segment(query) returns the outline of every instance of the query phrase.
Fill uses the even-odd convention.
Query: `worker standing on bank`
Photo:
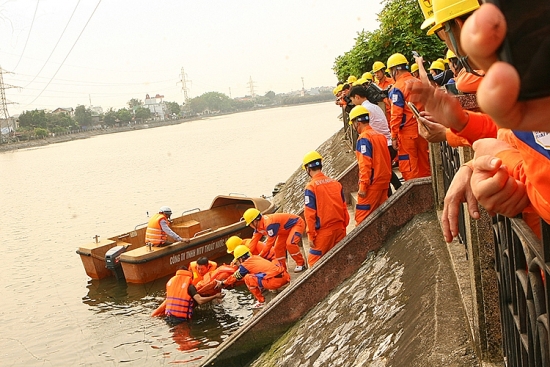
[[[270,290],[276,290],[290,282],[290,276],[277,260],[271,261],[267,260],[259,256],[251,254],[249,248],[243,245],[238,245],[234,251],[234,261],[239,267],[235,273],[223,281],[216,280],[216,288],[223,288],[226,286],[230,286],[243,278],[246,285],[258,302],[252,308],[262,308],[265,303],[265,299],[261,292],[265,289]]]
[[[387,90],[396,82],[391,78],[386,75],[386,67],[384,63],[380,61],[373,62],[373,72],[376,79],[375,81],[378,87],[383,90]],[[385,108],[385,112],[387,120],[390,121],[391,111],[391,104],[389,98],[384,99]]]
[[[392,142],[392,146],[398,151],[398,157],[399,169],[404,180],[431,176],[428,150],[429,146],[428,142],[418,134],[418,123],[413,113],[407,104],[410,100],[411,88],[413,83],[421,83],[421,81],[413,77],[408,68],[408,62],[404,55],[397,53],[390,56],[387,64],[395,83],[389,93],[390,100],[392,105],[391,110],[390,129]],[[423,105],[416,103],[416,107],[420,111],[424,110]]]
[[[322,171],[322,157],[318,152],[313,151],[306,154],[303,160],[303,168],[311,178],[305,189],[305,203],[304,214],[307,230],[307,234],[310,245],[308,257],[308,263],[311,268],[318,260],[341,240],[346,236],[346,228],[349,223],[349,216],[342,186],[339,182],[326,176]]]
[[[145,236],[145,242],[158,247],[172,244],[174,242],[167,242],[167,237],[170,237],[176,241],[183,242],[189,242],[189,238],[183,238],[173,231],[169,226],[169,222],[172,212],[170,208],[166,206],[162,206],[157,214],[156,214],[149,220]]]
[[[353,108],[350,114],[350,123],[359,135],[356,146],[355,152],[358,163],[359,171],[359,178],[358,201],[356,205],[355,216],[356,224],[358,225],[388,198],[388,190],[392,173],[390,159],[390,154],[387,147],[387,139],[381,134],[375,131],[370,125],[369,111],[364,106],[360,105]]]
[[[296,263],[294,271],[296,273],[306,270],[305,261],[299,246],[305,227],[305,223],[303,219],[296,215],[288,213],[277,213],[263,216],[257,208],[248,208],[243,215],[246,225],[250,226],[255,230],[250,245],[252,249],[263,236],[267,236],[266,246],[260,253],[260,257],[266,257],[267,253],[274,247],[276,258],[281,264],[285,270],[287,269],[286,260],[286,252],[287,250]]]

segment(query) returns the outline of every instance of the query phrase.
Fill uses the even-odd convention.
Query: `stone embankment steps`
[[[452,312],[460,302],[460,296],[442,236],[439,231],[437,218],[434,212],[427,212],[417,216],[386,243],[379,251],[370,253],[360,268],[349,278],[337,287],[257,359],[251,366],[256,367],[275,366],[477,366],[464,312]]]

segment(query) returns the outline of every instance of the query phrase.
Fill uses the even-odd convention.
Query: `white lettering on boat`
[[[181,261],[180,254],[175,254],[177,255],[172,255],[170,258],[170,265],[173,265]]]
[[[169,261],[171,266],[178,263],[204,254],[218,249],[226,246],[225,243],[227,239],[226,238],[222,238],[218,240],[193,249],[188,250],[171,256]]]

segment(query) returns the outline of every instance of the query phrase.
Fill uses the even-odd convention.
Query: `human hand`
[[[367,193],[366,192],[365,190],[359,190],[358,192],[358,196],[362,198],[365,198]]]
[[[223,281],[217,280],[214,281],[216,282],[215,289],[219,289],[223,288],[224,284],[223,285]]]
[[[498,153],[502,151],[510,149],[514,149],[510,144],[504,141],[493,138],[486,138],[480,139],[475,141],[472,147],[475,151],[475,155],[479,157],[486,155],[494,156]]]
[[[501,214],[508,217],[514,217],[523,211],[529,204],[529,199],[527,195],[525,185],[511,177],[505,166],[502,165],[502,160],[490,155],[485,155],[477,157],[477,152],[473,162],[474,168],[471,179],[472,192],[481,205],[488,211],[490,215]]]
[[[393,139],[392,137],[392,146],[397,152],[398,150],[399,144],[397,139]]]
[[[411,93],[411,101],[414,103],[419,103],[423,105],[426,112],[430,114],[432,121],[436,121],[445,127],[454,129],[461,132],[469,121],[469,115],[463,109],[458,99],[447,93],[439,88],[434,87],[428,83],[411,83],[406,87]]]
[[[512,65],[498,60],[496,52],[504,40],[506,33],[506,21],[500,10],[493,4],[485,3],[467,19],[461,31],[461,42],[465,52],[480,68],[486,71],[485,76],[478,87],[477,98],[480,108],[491,116],[499,126],[512,129],[539,131],[550,131],[550,124],[548,124],[548,117],[550,113],[550,97],[536,99],[525,101],[518,101],[520,82],[519,74]]]
[[[479,219],[479,209],[477,201],[472,192],[470,181],[473,172],[470,167],[463,165],[456,173],[447,191],[444,201],[444,206],[442,214],[442,228],[444,237],[446,242],[450,242],[457,236],[459,232],[458,228],[460,208],[463,202],[466,202],[468,211],[471,217],[475,219]]]
[[[217,293],[216,296],[217,299],[223,299],[225,297],[225,293],[221,292],[219,293]]]
[[[446,127],[434,121],[433,122],[433,117],[424,111],[420,112],[421,118],[416,118],[418,123],[418,134],[431,143],[437,143],[441,142],[446,141]]]

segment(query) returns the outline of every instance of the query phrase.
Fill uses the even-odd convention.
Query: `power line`
[[[37,0],[36,6],[31,24],[27,37],[24,47],[22,51],[19,59],[16,65],[13,69],[14,70],[16,69],[21,61],[26,49],[30,36],[34,23],[36,16],[39,4],[39,0]]]
[[[47,59],[46,60],[41,68],[33,79],[22,88],[24,88],[33,83],[36,78],[37,78],[49,61],[51,57],[55,51],[71,21],[80,3],[80,0],[78,0],[78,1],[66,25],[58,39],[58,40]]]
[[[55,77],[74,48],[82,35],[84,31],[94,15],[102,0],[99,0],[98,4],[97,4],[85,25],[80,33],[69,51],[66,56],[63,60],[59,67],[54,74],[50,80],[44,88],[38,95],[35,99],[28,103],[25,107],[31,104],[37,100],[39,98]]]

